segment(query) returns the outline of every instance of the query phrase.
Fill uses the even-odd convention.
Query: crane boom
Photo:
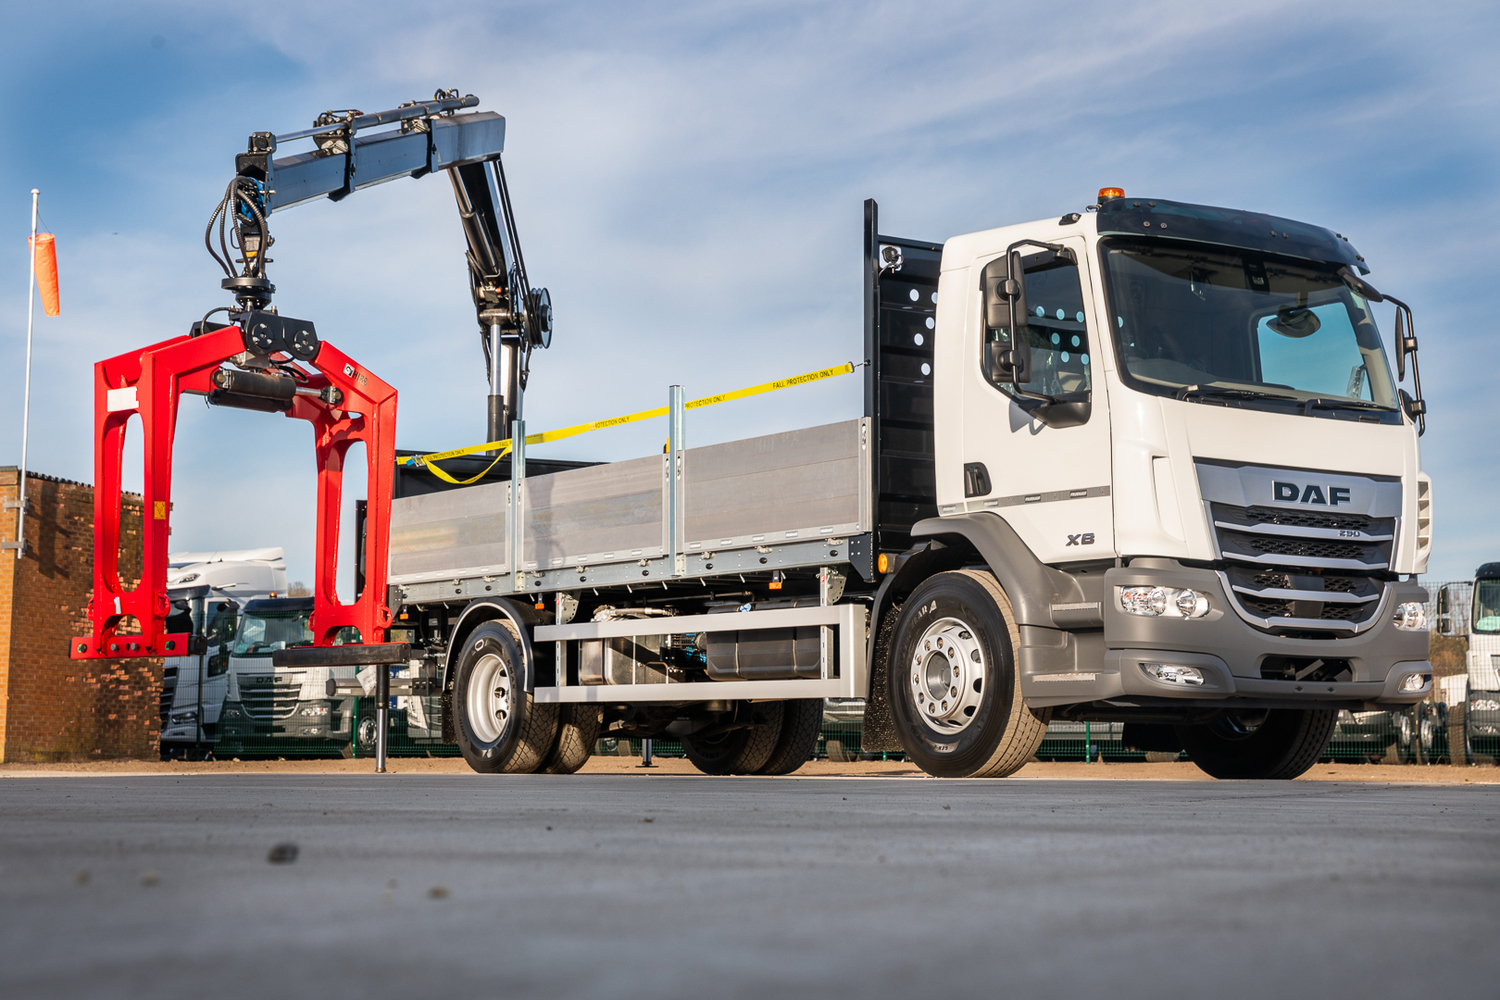
[[[433,99],[375,113],[348,110],[323,112],[309,128],[278,135],[268,132],[251,133],[247,151],[236,156],[236,174],[205,235],[209,249],[227,273],[221,285],[235,294],[242,313],[267,309],[275,289],[265,272],[272,240],[268,219],[275,212],[322,198],[338,201],[361,189],[407,176],[415,178],[444,169],[452,181],[466,242],[471,288],[491,388],[486,425],[487,441],[502,438],[511,420],[519,418],[532,349],[549,345],[552,322],[549,292],[529,287],[501,162],[505,135],[505,117],[490,111],[459,113],[480,103],[477,97],[439,90]],[[312,139],[315,149],[277,157],[285,144]],[[213,247],[212,229],[219,223],[221,253]]]

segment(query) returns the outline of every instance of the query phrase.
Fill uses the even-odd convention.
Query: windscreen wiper
[[[1297,402],[1297,397],[1254,390],[1196,385],[1182,387],[1175,394],[1175,398],[1182,400],[1189,400],[1195,397],[1209,397],[1231,399],[1271,399]]]
[[[1303,401],[1302,408],[1305,413],[1315,408],[1330,409],[1358,409],[1394,412],[1396,408],[1367,401],[1350,399],[1332,398],[1313,398]]]

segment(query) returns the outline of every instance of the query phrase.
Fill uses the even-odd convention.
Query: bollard
[[[642,754],[643,762],[637,767],[649,768],[653,768],[657,766],[652,762],[653,754],[652,740],[648,739],[642,739]]]
[[[380,664],[373,667],[378,671],[376,681],[376,693],[378,701],[376,715],[377,730],[376,735],[376,773],[386,773],[387,737],[387,729],[389,705],[390,667],[384,664]]]

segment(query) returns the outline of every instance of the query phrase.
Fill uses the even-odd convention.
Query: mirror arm
[[[1410,355],[1415,397],[1413,401],[1412,411],[1417,421],[1419,437],[1425,433],[1425,421],[1426,405],[1422,395],[1418,362],[1418,343],[1415,336],[1413,311],[1408,304],[1387,294],[1384,299],[1392,303],[1397,309],[1396,331],[1398,363],[1398,380],[1404,380],[1405,358]]]
[[[1023,397],[1047,404],[1052,404],[1058,402],[1055,398],[1023,388],[1020,383],[1013,380],[1010,384],[1016,393]],[[1016,304],[1017,296],[1007,296],[1008,302],[1010,326],[1013,344],[1017,342],[1016,337],[1019,331],[1017,324]],[[1007,257],[1011,252],[1012,248],[1007,250]],[[1016,370],[1012,366],[1012,374]],[[1023,274],[1020,280],[1025,280]]]

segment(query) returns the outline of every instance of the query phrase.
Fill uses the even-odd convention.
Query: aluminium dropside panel
[[[688,551],[698,553],[813,541],[870,531],[868,423],[858,419],[684,451],[683,465],[684,515]],[[525,553],[522,568],[531,572],[662,559],[666,548],[666,455],[649,457],[525,478],[523,486]],[[510,484],[499,483],[396,499],[392,506],[392,583],[404,585],[478,577],[500,577],[512,571],[506,542]],[[693,560],[689,575],[711,575],[702,560]]]

